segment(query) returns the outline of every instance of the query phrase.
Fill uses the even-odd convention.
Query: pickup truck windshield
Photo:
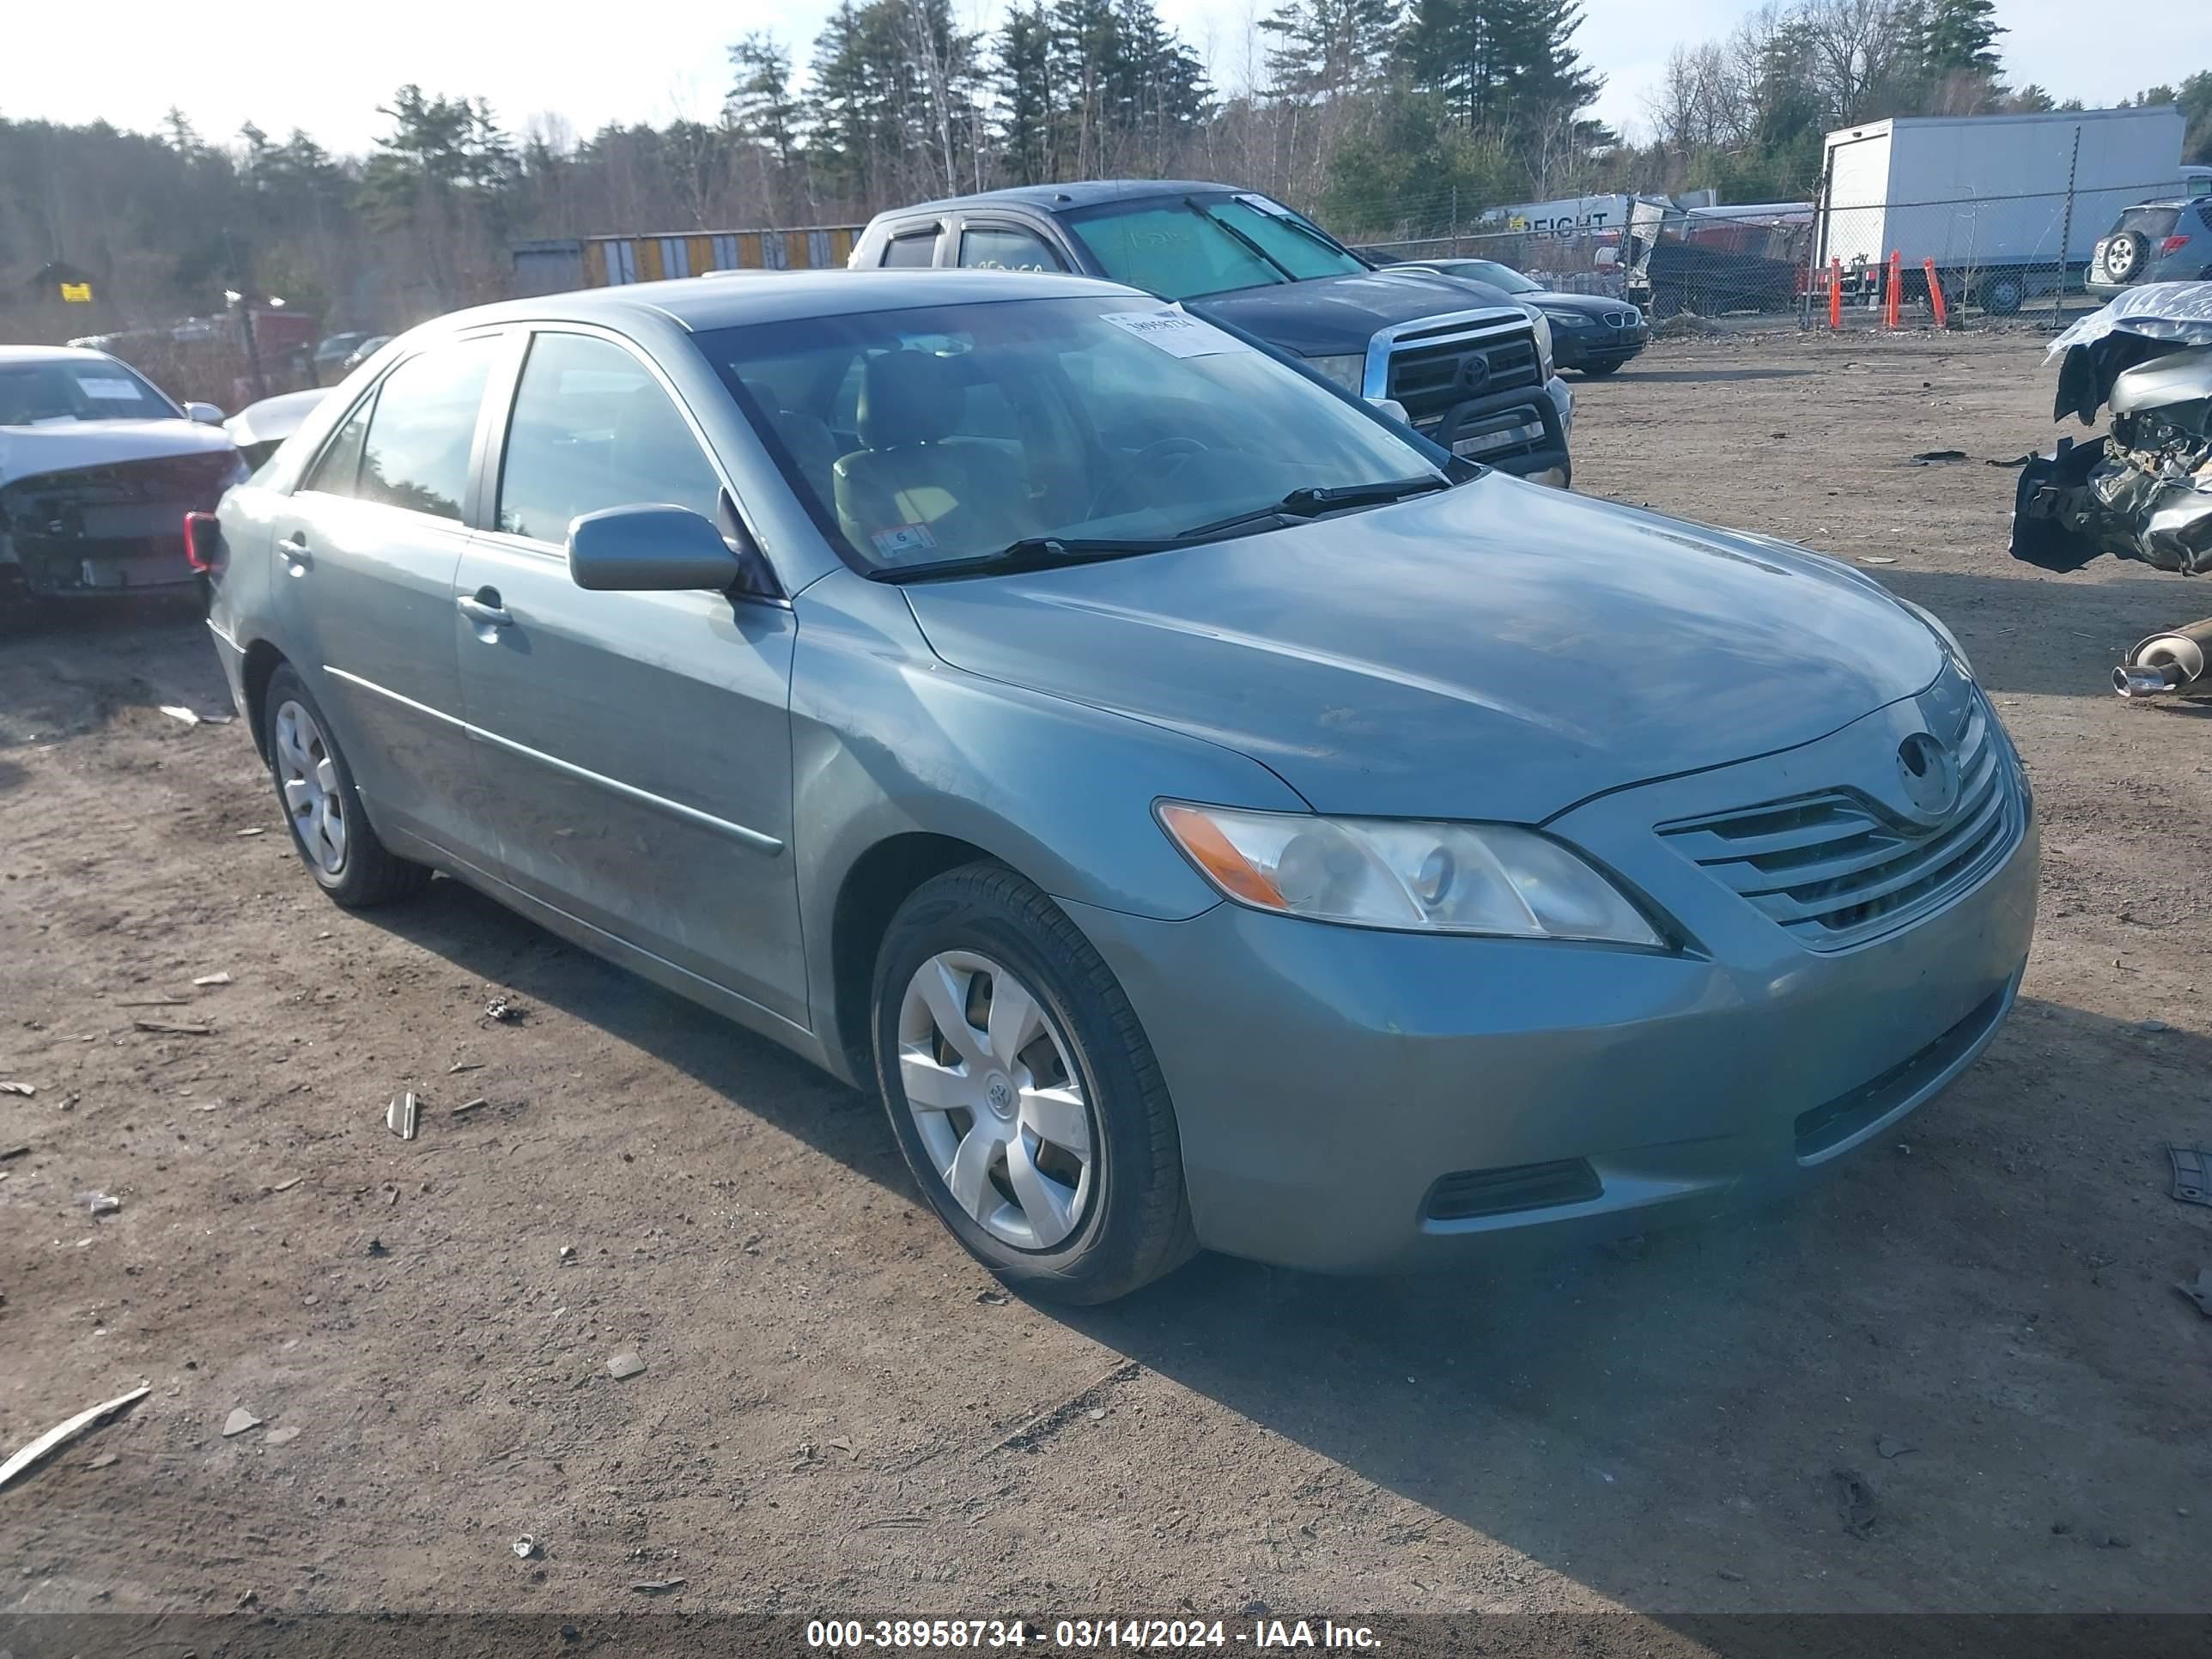
[[[1326,236],[1265,198],[1215,195],[1161,197],[1114,203],[1061,216],[1062,223],[1084,243],[1111,278],[1178,301],[1245,288],[1362,272],[1368,267]]]
[[[1238,337],[1177,308],[1131,295],[1006,301],[827,317],[707,331],[695,337],[816,523],[860,569],[881,574],[988,560],[1057,541],[1134,553],[1152,544],[1270,527],[1279,507],[1289,517],[1362,507],[1444,483],[1435,453]]]

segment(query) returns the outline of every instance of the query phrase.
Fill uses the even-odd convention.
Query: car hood
[[[1188,310],[1230,323],[1281,349],[1300,356],[1364,354],[1374,335],[1385,327],[1442,315],[1490,309],[1503,318],[1518,319],[1527,315],[1519,305],[1496,301],[1493,290],[1437,273],[1386,269],[1378,270],[1237,290],[1186,301]]]
[[[1605,790],[1756,757],[1815,739],[1931,683],[1943,659],[1933,633],[1877,584],[1833,562],[1765,539],[1692,526],[1489,474],[1459,488],[1381,509],[1170,552],[1055,569],[907,585],[908,602],[933,650],[954,667],[1196,735],[1261,760],[1322,812],[1540,821]]]
[[[216,453],[234,450],[232,440],[222,430],[179,417],[161,420],[74,422],[38,426],[0,426],[0,485],[44,474],[123,462]]]

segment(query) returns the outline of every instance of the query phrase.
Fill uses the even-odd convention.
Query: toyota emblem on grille
[[[1490,365],[1485,358],[1478,355],[1467,357],[1462,362],[1458,373],[1459,387],[1465,394],[1473,395],[1480,393],[1486,385],[1491,374]]]
[[[1956,804],[1960,791],[1959,763],[1951,748],[1927,732],[1910,733],[1899,745],[1897,758],[1899,775],[1905,797],[1916,811],[1931,819],[1942,819]]]

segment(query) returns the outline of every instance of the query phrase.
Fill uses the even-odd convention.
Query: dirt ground
[[[83,613],[0,647],[0,1076],[36,1087],[0,1103],[0,1442],[8,1447],[144,1379],[151,1396],[0,1497],[0,1610],[402,1608],[585,1612],[637,1605],[636,1581],[683,1579],[681,1607],[817,1613],[1345,1611],[2197,1610],[2212,1607],[2212,1324],[2173,1288],[2212,1261],[2212,1212],[2168,1196],[2166,1143],[2212,1144],[2204,1011],[2212,726],[2194,712],[2125,706],[2106,689],[2115,654],[2142,633],[2210,607],[2178,579],[2112,563],[2049,578],[2004,556],[2014,457],[2052,435],[2038,339],[2013,334],[1671,342],[1579,395],[1578,486],[1859,558],[1954,625],[2029,761],[2044,819],[2042,926],[2019,1012],[1984,1060],[1944,1097],[1790,1208],[1599,1252],[1484,1265],[1448,1278],[1342,1283],[1206,1258],[1121,1306],[1070,1314],[1002,1297],[917,1202],[878,1107],[760,1041],[561,943],[452,882],[372,920],[331,908],[298,868],[242,725],[182,726],[157,706],[227,707],[198,621],[177,612]],[[1863,1536],[1839,1513],[1837,1470],[1856,1472],[1876,1508]],[[388,1133],[384,1105],[401,1088],[424,1102],[419,1139]],[[98,1190],[123,1206],[96,1220],[76,1195]]]

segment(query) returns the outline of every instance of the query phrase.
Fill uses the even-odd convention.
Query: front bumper
[[[1602,328],[1595,331],[1560,329],[1555,326],[1553,338],[1555,364],[1560,368],[1581,370],[1596,367],[1616,366],[1632,360],[1645,349],[1650,337],[1647,325],[1616,329]]]
[[[1533,481],[1565,487],[1571,483],[1571,440],[1574,399],[1571,389],[1555,372],[1542,388],[1520,388],[1466,401],[1416,428],[1421,434],[1457,455]],[[1511,433],[1509,449],[1492,441],[1495,434]]]
[[[1499,1235],[1613,1236],[1753,1204],[1786,1192],[1935,1097],[1993,1038],[2016,994],[2033,926],[2039,851],[2031,798],[2021,790],[2019,840],[1978,884],[1903,930],[1831,955],[1810,950],[1656,838],[1651,825],[1702,799],[1743,800],[1741,774],[1777,773],[1771,758],[1600,799],[1554,820],[1553,830],[1604,862],[1686,928],[1698,945],[1668,954],[1588,945],[1385,933],[1304,923],[1225,902],[1188,921],[1164,922],[1073,904],[1066,907],[1118,975],[1150,1037],[1176,1107],[1194,1229],[1206,1247],[1304,1269],[1359,1272],[1436,1262]],[[1467,1211],[1468,1176],[1480,1191],[1538,1195],[1538,1206]],[[1814,775],[1850,728],[1796,751]]]

